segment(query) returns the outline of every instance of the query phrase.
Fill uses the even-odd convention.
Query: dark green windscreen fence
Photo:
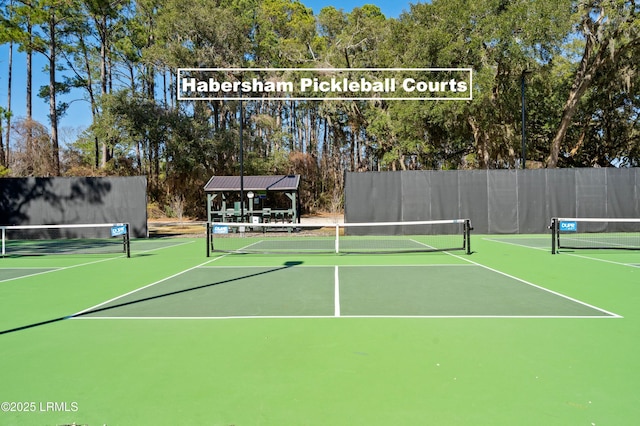
[[[347,173],[345,181],[345,222],[356,222],[435,220],[450,219],[458,217],[470,218],[475,233],[507,234],[512,233],[548,233],[551,217],[603,217],[640,218],[640,171],[636,168],[603,168],[597,169],[484,170],[462,171],[414,171]]]
[[[129,223],[131,236],[135,238],[147,237],[147,216],[146,209],[147,199],[146,194],[147,182],[145,177],[56,177],[52,178],[0,178],[0,225],[45,225],[120,223]]]

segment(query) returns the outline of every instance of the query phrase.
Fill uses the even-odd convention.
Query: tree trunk
[[[26,58],[26,110],[27,122],[31,123],[33,119],[32,112],[32,62],[33,54],[31,46],[32,44],[32,30],[31,19],[29,15],[28,19],[27,28],[28,36]],[[27,130],[27,146],[31,146],[33,137],[32,126],[29,126]]]
[[[487,169],[489,162],[490,158],[487,145],[488,145],[488,139],[485,132],[482,131],[475,120],[471,115],[468,119],[468,122],[472,130],[474,138],[474,143],[476,147],[478,167],[481,169]]]
[[[56,28],[55,13],[52,9],[49,21],[50,41],[49,48],[50,52],[49,61],[49,111],[51,127],[51,156],[53,169],[52,171],[54,176],[60,176],[59,144],[58,137],[58,122],[56,104],[56,95],[55,78],[57,46],[56,43]]]
[[[8,62],[7,91],[7,106],[6,127],[5,146],[3,147],[2,164],[7,167],[10,163],[10,148],[11,126],[11,116],[12,108],[11,110],[12,76],[13,43],[11,42],[9,43]]]
[[[556,133],[551,144],[550,154],[546,161],[547,168],[556,168],[558,163],[561,145],[563,142],[576,112],[578,104],[580,100],[592,83],[595,74],[602,66],[606,60],[606,53],[608,45],[608,40],[605,40],[595,51],[595,42],[594,37],[587,37],[583,55],[574,79],[573,83],[563,110],[561,120]]]
[[[107,47],[108,39],[107,28],[107,19],[106,15],[102,15],[99,19],[94,19],[98,31],[100,42],[100,73],[101,95],[103,96],[107,94],[108,90],[107,55],[108,50]],[[107,163],[110,159],[110,153],[108,143],[108,141],[103,140],[101,147],[101,158],[99,163],[102,169],[106,168]]]
[[[86,88],[88,94],[91,107],[92,121],[94,124],[98,116],[98,111],[99,111],[93,89],[93,82],[91,70],[91,63],[89,58],[89,54],[84,36],[80,31],[79,35],[80,47],[81,47],[84,70],[87,79]],[[95,155],[94,165],[95,169],[99,168],[99,160],[100,156],[99,139],[94,135],[94,157]]]

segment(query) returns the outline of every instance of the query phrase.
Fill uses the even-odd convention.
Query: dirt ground
[[[206,221],[202,221],[188,220],[178,221],[174,218],[164,218],[160,219],[148,219],[148,231],[150,237],[190,237],[203,236],[205,232]],[[344,223],[344,217],[342,213],[335,214],[329,213],[321,213],[319,214],[302,216],[300,222],[304,224],[327,223],[331,224],[338,223]]]

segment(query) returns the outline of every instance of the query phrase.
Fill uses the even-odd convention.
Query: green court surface
[[[0,425],[373,425],[633,425],[640,417],[640,343],[640,251],[566,251],[551,256],[549,236],[473,236],[471,255],[455,252],[366,255],[205,255],[204,239],[173,238],[131,242],[131,259],[116,255],[30,256],[0,258]]]

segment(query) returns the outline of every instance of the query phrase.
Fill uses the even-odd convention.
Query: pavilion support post
[[[292,216],[292,221],[295,222],[298,218],[297,200],[296,193],[294,192],[292,193],[285,193],[285,194],[291,201],[291,209],[293,217]]]

